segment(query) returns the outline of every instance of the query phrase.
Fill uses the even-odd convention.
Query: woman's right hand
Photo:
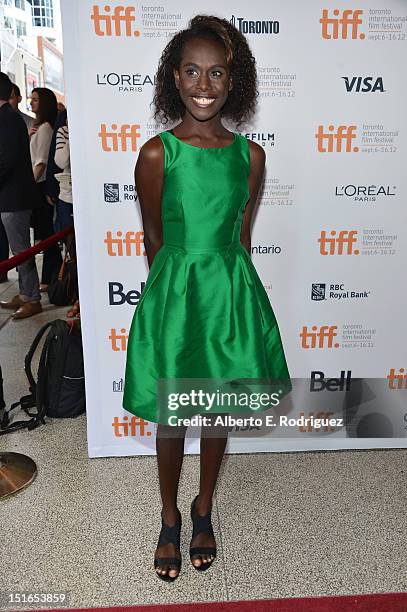
[[[31,138],[33,134],[37,133],[38,127],[32,126],[29,130],[29,137]]]

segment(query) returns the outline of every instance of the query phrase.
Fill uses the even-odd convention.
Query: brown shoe
[[[0,306],[3,308],[7,309],[16,310],[25,303],[20,299],[20,298],[18,294],[17,294],[9,301],[0,301]]]
[[[25,302],[12,316],[13,319],[21,319],[29,317],[42,312],[42,307],[41,302],[35,301]]]

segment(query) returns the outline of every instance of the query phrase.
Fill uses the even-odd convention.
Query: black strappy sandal
[[[177,579],[180,573],[181,565],[181,559],[173,557],[154,558],[154,569],[164,566],[168,566],[168,570],[166,574],[162,574],[156,573],[159,578],[165,581],[172,582]],[[163,545],[171,543],[175,545],[180,549],[180,543],[181,523],[182,525],[181,514],[179,520],[172,526],[165,524],[162,517],[162,526],[157,546],[157,548]],[[178,570],[178,573],[176,577],[169,576],[169,571],[172,569]]]
[[[206,571],[213,563],[216,557],[216,547],[208,547],[196,546],[191,548],[189,552],[192,565],[197,571]],[[191,505],[191,516],[193,524],[193,532],[191,542],[199,533],[206,533],[211,536],[214,537],[213,527],[211,521],[211,510],[206,516],[200,516],[195,509],[195,503],[198,496],[196,496]],[[201,558],[201,565],[198,567],[193,564],[193,558],[197,555],[205,555],[203,554],[211,555],[215,558],[211,561],[204,562]]]

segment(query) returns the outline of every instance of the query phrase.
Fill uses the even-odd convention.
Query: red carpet
[[[255,600],[240,602],[227,602],[182,604],[115,607],[69,609],[63,608],[64,612],[81,612],[85,610],[108,612],[231,612],[354,612],[407,612],[407,593],[386,593],[380,594],[344,596],[280,599],[266,600]],[[48,612],[62,612],[58,610],[51,610]]]

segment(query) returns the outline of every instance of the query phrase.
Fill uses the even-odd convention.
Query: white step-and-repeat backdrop
[[[281,0],[252,2],[207,0],[204,11],[230,20],[246,35],[257,61],[260,97],[257,118],[241,132],[266,148],[267,169],[253,233],[253,260],[278,318],[291,375],[297,379],[319,380],[312,393],[293,392],[291,416],[333,414],[332,405],[343,402],[346,426],[340,427],[277,427],[266,435],[231,437],[228,452],[272,451],[406,446],[407,329],[406,304],[407,220],[406,204],[406,97],[407,6],[404,0],[341,2]],[[82,330],[85,356],[89,453],[90,457],[148,454],[155,453],[155,425],[132,416],[121,408],[126,347],[131,320],[148,274],[141,219],[132,174],[141,144],[164,128],[151,120],[154,77],[163,46],[200,11],[199,3],[176,0],[150,4],[114,1],[62,0],[66,91],[70,132],[75,221],[78,249]],[[346,400],[346,390],[352,380],[359,381],[356,392]],[[197,451],[198,440],[189,440],[187,452]]]

